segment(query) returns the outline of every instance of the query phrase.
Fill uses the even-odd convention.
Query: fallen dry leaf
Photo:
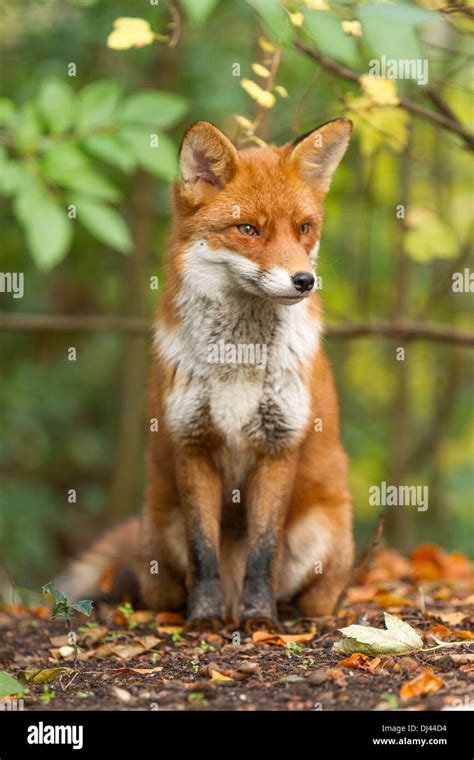
[[[290,643],[305,643],[311,641],[314,637],[316,632],[316,628],[314,625],[308,633],[290,635],[281,633],[258,630],[253,633],[252,638],[253,643],[269,643],[285,647]]]
[[[72,673],[72,669],[63,667],[56,667],[58,668],[22,670],[15,675],[22,684],[41,684],[53,681],[65,674]]]
[[[452,631],[444,625],[438,624],[439,625],[434,625],[429,628],[428,634],[432,634],[438,638],[444,638],[451,635]]]
[[[474,568],[468,557],[461,553],[457,552],[449,554],[445,552],[438,546],[429,544],[425,544],[417,547],[412,553],[410,560],[413,576],[419,580],[444,580],[467,579],[472,578],[474,574]]]
[[[127,667],[114,669],[114,673],[121,674],[136,673],[146,675],[152,674],[157,672],[161,672],[164,668],[161,666],[157,666],[152,668],[137,668]]]
[[[168,625],[173,626],[183,626],[184,622],[184,618],[180,615],[176,613],[172,612],[161,612],[155,615],[155,621],[158,626],[164,626]]]
[[[432,669],[427,669],[417,677],[403,684],[400,689],[400,698],[403,702],[420,696],[435,692],[442,688],[444,684],[443,680],[439,676],[435,675]]]
[[[170,626],[158,625],[157,628],[157,632],[161,634],[168,634],[181,633],[183,629],[183,625],[174,625]]]
[[[398,597],[388,593],[384,593],[379,595],[376,595],[375,600],[379,608],[400,607],[414,607],[414,602],[406,598],[402,597]]]
[[[454,613],[433,613],[432,615],[437,618],[448,624],[453,625],[457,625],[461,623],[467,616],[461,612],[456,612]]]
[[[368,669],[368,664],[370,660],[370,657],[361,653],[354,653],[349,657],[344,659],[338,662],[338,666],[351,668],[358,669]]]
[[[233,679],[230,677],[225,675],[216,669],[211,670],[211,680],[214,682],[231,682]]]

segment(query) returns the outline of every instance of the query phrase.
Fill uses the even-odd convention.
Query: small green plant
[[[216,650],[213,646],[209,645],[207,641],[203,640],[201,640],[200,645],[199,645],[202,652],[205,653],[212,651]]]
[[[303,665],[308,666],[314,666],[315,662],[315,658],[313,657],[308,657],[303,660]]]
[[[92,691],[79,691],[77,694],[78,698],[83,699],[89,698],[94,696],[94,692]]]
[[[42,587],[43,593],[51,596],[53,600],[53,607],[51,613],[52,620],[65,620],[68,628],[68,634],[71,645],[74,647],[74,667],[76,667],[77,661],[77,639],[76,635],[72,630],[71,623],[74,619],[77,612],[88,616],[92,613],[93,603],[91,600],[81,600],[73,603],[69,601],[63,592],[53,583],[49,582]]]
[[[194,659],[191,664],[191,667],[194,674],[196,674],[198,673],[200,668],[199,661],[196,659]]]
[[[151,663],[154,665],[159,661],[160,657],[159,653],[153,652],[151,656]]]
[[[191,692],[188,697],[189,701],[197,702],[203,705],[204,706],[208,704],[208,701],[203,693],[199,692]]]
[[[55,697],[55,692],[50,689],[48,684],[46,683],[43,687],[43,691],[39,698],[46,705],[50,703]]]
[[[129,602],[125,602],[119,609],[126,621],[127,627],[131,630],[137,627],[137,622],[132,619],[132,614],[133,616],[134,610],[133,605]]]
[[[296,654],[301,654],[303,650],[301,646],[300,646],[295,642],[288,642],[286,646],[286,653],[288,658],[291,659]]]
[[[177,631],[174,631],[171,635],[171,639],[173,643],[181,642],[183,639],[182,635]]]

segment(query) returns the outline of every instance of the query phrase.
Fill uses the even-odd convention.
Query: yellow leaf
[[[300,12],[296,12],[294,13],[289,13],[289,17],[292,24],[296,27],[302,27],[304,22],[304,15]]]
[[[428,209],[414,206],[408,209],[406,220],[408,229],[404,241],[405,252],[413,259],[420,262],[427,262],[436,258],[447,259],[455,257],[458,251],[457,241],[451,228],[432,211]],[[445,623],[458,624],[451,619],[445,619],[439,616]]]
[[[234,115],[234,118],[237,123],[243,128],[247,130],[252,130],[253,125],[251,121],[245,117],[242,116],[237,114],[238,115]]]
[[[386,145],[396,152],[401,152],[407,143],[409,115],[405,110],[394,107],[383,107],[372,105],[367,97],[360,97],[350,101],[349,105],[356,132],[359,136],[362,154],[367,157],[371,156],[381,147]]]
[[[356,20],[350,21],[345,19],[342,23],[342,27],[344,32],[354,37],[362,37],[362,27],[360,22]]]
[[[246,79],[242,79],[241,84],[242,88],[261,106],[265,108],[272,108],[276,101],[275,97],[272,93],[262,89],[257,83],[252,80]]]
[[[363,90],[369,97],[374,104],[381,106],[395,106],[399,104],[399,99],[397,95],[395,81],[377,77],[366,74],[359,77],[360,82]]]
[[[287,92],[286,88],[280,85],[276,85],[273,90],[278,93],[282,98],[288,98],[289,96],[288,92]]]
[[[261,77],[265,78],[269,77],[271,72],[264,66],[258,63],[253,63],[252,66],[254,73]]]
[[[276,49],[274,45],[272,43],[262,36],[258,38],[258,43],[260,47],[264,52],[269,53],[274,53]]]
[[[304,4],[307,8],[317,10],[325,11],[329,10],[329,4],[324,0],[305,0]]]
[[[117,50],[126,50],[133,47],[140,48],[150,44],[155,40],[155,35],[150,26],[149,22],[144,19],[129,17],[122,17],[115,19],[113,24],[114,29],[109,35],[107,39],[107,46],[112,49]]]
[[[227,676],[226,676],[218,671],[213,669],[211,673],[211,680],[214,682],[228,682],[233,680],[233,679]]]

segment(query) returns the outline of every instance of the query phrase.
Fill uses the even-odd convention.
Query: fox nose
[[[311,273],[305,272],[297,272],[291,277],[294,287],[300,292],[304,292],[312,289],[315,281],[315,277]]]

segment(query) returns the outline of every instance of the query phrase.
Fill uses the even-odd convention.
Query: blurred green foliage
[[[157,295],[148,286],[150,276],[162,276],[169,211],[167,181],[177,175],[177,147],[186,124],[199,119],[211,120],[231,136],[252,144],[253,132],[236,122],[253,123],[260,108],[241,87],[242,78],[254,79],[253,62],[270,67],[272,46],[283,46],[275,83],[290,97],[275,97],[255,135],[260,139],[282,143],[333,117],[347,114],[355,121],[354,143],[337,172],[329,197],[319,265],[326,321],[427,320],[467,330],[472,316],[472,293],[452,293],[451,273],[469,267],[472,164],[461,137],[395,105],[383,105],[358,82],[326,72],[293,44],[297,39],[359,75],[366,74],[373,57],[427,58],[430,85],[462,124],[473,114],[468,75],[470,53],[468,20],[459,15],[442,18],[437,0],[388,4],[324,0],[280,3],[275,0],[183,0],[175,4],[134,3],[124,0],[4,0],[0,7],[2,85],[0,103],[0,272],[25,272],[25,297],[20,301],[0,292],[1,311],[82,314],[130,312],[130,262],[136,254],[141,225],[133,199],[144,173],[151,175],[151,250],[142,273],[139,314],[151,315]],[[39,586],[64,560],[65,554],[88,540],[104,523],[104,510],[119,466],[114,455],[119,433],[120,379],[127,362],[123,336],[2,331],[0,389],[0,561],[18,583]],[[343,439],[350,455],[357,530],[362,546],[376,517],[368,502],[368,486],[398,476],[406,483],[427,483],[431,488],[429,512],[399,516],[409,530],[409,544],[432,539],[465,551],[472,549],[472,362],[468,350],[449,344],[408,342],[405,363],[395,361],[396,342],[372,338],[326,341],[341,397]],[[147,21],[156,39],[142,47],[115,51],[106,46],[116,18],[136,15]],[[143,420],[141,451],[128,462],[137,485],[129,511],[140,508],[146,424]],[[400,79],[392,93],[430,108],[426,90],[415,82]],[[77,347],[78,361],[66,360],[69,346]],[[70,488],[78,490],[77,504],[68,502]]]

